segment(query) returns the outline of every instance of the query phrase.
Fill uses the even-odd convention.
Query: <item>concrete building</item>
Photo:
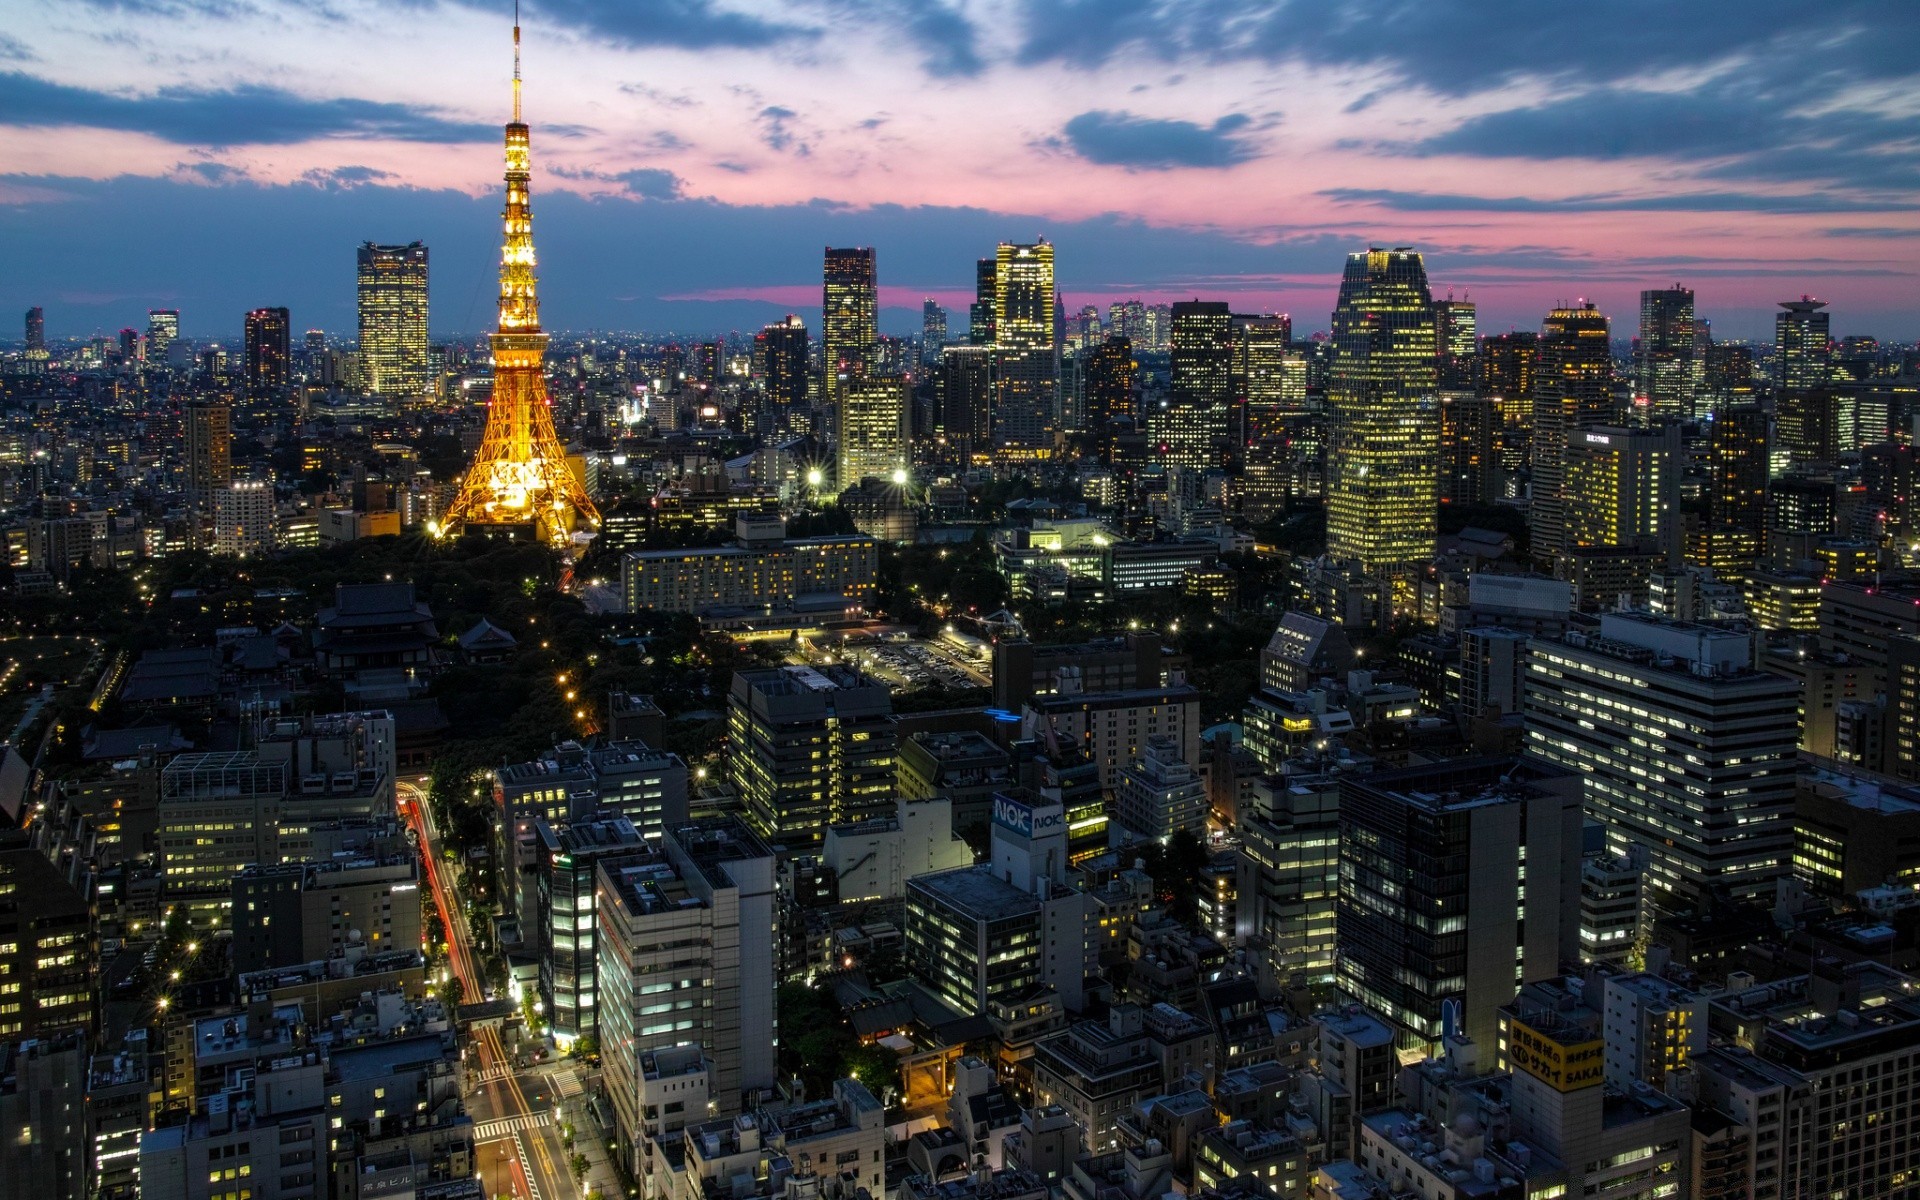
[[[76,1030],[87,1031],[93,1026],[98,948],[91,906],[62,872],[37,849],[26,831],[0,831],[0,1041],[48,1038]]]
[[[1671,902],[1713,894],[1739,898],[1771,897],[1775,880],[1787,875],[1791,854],[1798,692],[1790,680],[1754,668],[1750,633],[1632,613],[1603,615],[1598,633],[1570,633],[1559,641],[1536,640],[1530,648],[1525,714],[1528,753],[1583,776],[1587,816],[1607,826],[1607,848],[1617,855],[1638,847],[1646,856],[1649,884]]]
[[[954,834],[949,802],[939,799],[913,801],[899,800],[896,815],[828,827],[822,846],[822,863],[835,872],[841,903],[883,899],[899,900],[905,896],[907,881],[921,875],[971,866],[974,855],[966,842]]]
[[[658,852],[643,862],[603,862],[596,870],[600,1039],[605,1063],[605,1087],[612,1106],[622,1154],[636,1165],[645,1127],[641,1097],[645,1076],[642,1054],[685,1044],[700,1045],[711,1062],[711,1105],[720,1114],[736,1113],[775,1084],[774,860],[768,848],[737,818],[721,817],[676,826],[665,833]]]
[[[1338,983],[1342,992],[1379,1013],[1412,1044],[1437,1047],[1452,1027],[1486,1047],[1495,1044],[1496,1012],[1524,983],[1556,974],[1561,962],[1577,954],[1580,820],[1579,776],[1527,759],[1479,759],[1408,768],[1342,780]]]
[[[879,543],[863,533],[788,540],[783,519],[746,514],[736,518],[736,543],[730,546],[632,552],[622,562],[622,586],[627,612],[658,611],[701,615],[733,613],[762,615],[812,613],[837,618],[862,609],[874,591]]]
[[[236,975],[340,957],[353,945],[375,955],[391,950],[417,950],[422,944],[418,859],[413,853],[254,866],[237,874],[232,880],[233,964]]]
[[[1063,668],[1075,671],[1082,691],[1103,692],[1159,687],[1164,681],[1166,666],[1162,640],[1157,632],[1136,632],[1109,639],[1097,639],[1086,643],[1037,645],[1024,639],[1003,639],[992,644],[992,671],[995,706],[1016,713],[1027,700],[1060,691],[1059,675]]]
[[[1200,762],[1200,694],[1197,689],[1183,684],[1162,688],[1096,693],[1065,692],[1033,699],[1021,711],[1023,737],[1042,740],[1050,734],[1082,750],[1097,767],[1102,788],[1116,789],[1121,769],[1141,756],[1149,738],[1162,735],[1174,738],[1181,760],[1190,763]]]
[[[1014,785],[1013,761],[1007,750],[981,733],[970,731],[912,733],[899,741],[896,768],[897,788],[902,799],[916,800],[940,798],[948,802],[955,831],[988,823],[994,793]]]
[[[1910,886],[1920,881],[1920,789],[1869,776],[1817,769],[1798,775],[1793,819],[1795,842],[1792,874],[1817,896],[1842,904],[1851,903],[1860,892],[1885,885]]]
[[[537,899],[529,930],[523,929],[523,945],[536,946],[540,961],[539,993],[556,1039],[563,1044],[598,1031],[598,890],[595,885],[600,865],[647,858],[652,849],[629,819],[619,818],[576,823],[558,831],[543,821],[535,823],[539,849]]]
[[[178,754],[162,769],[158,822],[158,860],[168,901],[188,904],[198,924],[225,924],[234,877],[251,866],[280,863],[281,809],[286,797],[289,771],[284,763],[262,761],[258,753],[244,752]]]
[[[888,815],[893,807],[896,737],[889,687],[850,668],[785,667],[738,672],[734,677],[729,701],[729,734],[732,750],[726,760],[726,774],[740,795],[752,827],[778,849],[797,852],[820,846],[827,826]]]
[[[1132,839],[1165,843],[1175,832],[1186,831],[1204,840],[1209,809],[1205,781],[1181,754],[1173,737],[1163,734],[1149,737],[1141,755],[1121,770],[1116,790],[1115,819]]]
[[[0,1191],[37,1200],[84,1200],[88,1195],[89,1149],[85,1116],[89,1062],[83,1032],[52,1039],[0,1042],[0,1128],[8,1132],[0,1141]]]

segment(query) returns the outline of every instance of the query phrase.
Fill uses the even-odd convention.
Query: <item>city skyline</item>
[[[1358,2],[1331,19],[1288,26],[1286,8],[1254,9],[1204,43],[1169,5],[1104,15],[1061,6],[755,11],[695,5],[643,26],[612,7],[574,3],[530,12],[530,67],[562,61],[530,96],[529,119],[551,131],[540,177],[548,273],[567,282],[548,324],[557,329],[750,330],[819,294],[810,268],[820,245],[875,245],[887,259],[882,328],[908,331],[925,294],[963,310],[969,264],[985,245],[1043,236],[1056,245],[1068,304],[1202,298],[1295,314],[1303,333],[1324,327],[1344,254],[1369,245],[1414,245],[1429,261],[1435,294],[1471,292],[1485,332],[1534,327],[1548,308],[1583,297],[1623,314],[1642,290],[1683,280],[1721,336],[1766,340],[1776,300],[1808,291],[1833,303],[1837,330],[1900,339],[1920,317],[1908,289],[1920,227],[1912,169],[1878,149],[1914,132],[1897,105],[1916,25],[1889,5],[1758,14],[1742,8],[1663,34],[1614,4],[1507,26],[1472,6],[1431,6],[1403,21]],[[151,306],[182,309],[187,337],[228,337],[249,308],[286,304],[299,327],[348,328],[351,315],[350,245],[423,239],[448,266],[435,290],[435,335],[483,331],[491,226],[491,77],[471,69],[507,15],[478,6],[343,8],[324,18],[266,3],[220,17],[218,58],[208,58],[209,8],[186,5],[173,21],[105,27],[109,6],[31,8],[0,45],[0,88],[12,94],[12,173],[0,178],[6,249],[0,303],[45,306],[54,338],[120,327]],[[97,231],[135,222],[171,234],[117,243]],[[406,52],[430,31],[443,52],[421,65]],[[1791,81],[1799,108],[1773,99]]]

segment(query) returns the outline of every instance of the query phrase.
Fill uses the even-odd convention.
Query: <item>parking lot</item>
[[[963,649],[942,639],[925,640],[900,634],[877,633],[800,643],[800,656],[806,663],[849,662],[901,690],[941,689],[952,690],[991,686],[990,667],[969,659]]]

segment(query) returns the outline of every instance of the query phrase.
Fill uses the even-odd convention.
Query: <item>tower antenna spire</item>
[[[521,89],[522,91],[520,53],[521,35],[519,15],[519,0],[515,0],[514,9],[513,44],[514,59],[513,70],[513,121],[517,124],[522,122]]]

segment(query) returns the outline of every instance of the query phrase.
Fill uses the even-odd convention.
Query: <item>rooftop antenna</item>
[[[519,15],[519,0],[515,0],[514,11],[513,44],[514,55],[513,78],[513,122],[518,125],[522,121],[521,98],[521,72],[520,53],[521,35]]]

